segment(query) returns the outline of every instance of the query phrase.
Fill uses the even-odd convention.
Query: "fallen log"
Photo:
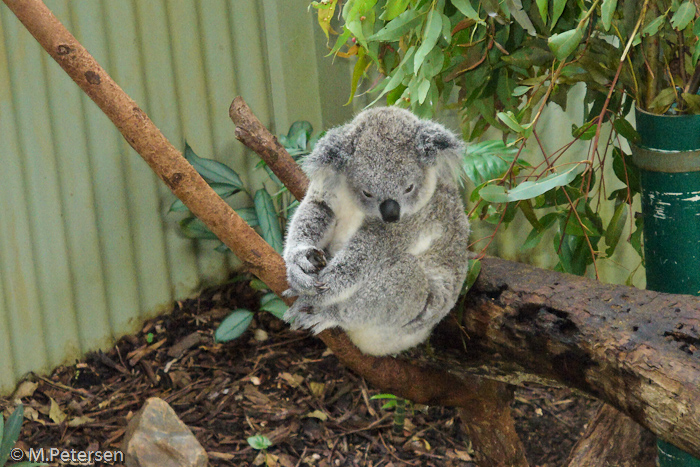
[[[578,389],[610,404],[663,439],[696,456],[700,456],[700,338],[700,297],[666,294],[624,286],[604,284],[584,278],[494,258],[485,258],[482,263],[482,272],[458,313],[461,317],[440,327],[431,340],[440,366],[453,372],[469,372],[468,366],[490,364],[499,368],[502,375],[514,374],[521,378],[527,374]]]

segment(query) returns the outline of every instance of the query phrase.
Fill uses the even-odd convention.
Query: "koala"
[[[287,265],[288,296],[299,296],[283,317],[294,329],[305,328],[317,333],[332,327],[341,327],[363,353],[380,356],[399,353],[422,342],[456,302],[467,273],[469,225],[457,185],[457,173],[463,143],[449,131],[435,122],[419,119],[408,111],[395,107],[364,110],[349,123],[328,131],[302,165],[310,180],[308,191],[289,223],[283,255]]]

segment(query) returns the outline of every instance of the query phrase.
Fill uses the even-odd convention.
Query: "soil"
[[[54,447],[63,450],[119,450],[127,424],[148,397],[160,397],[169,403],[206,449],[212,466],[240,466],[261,465],[291,467],[300,466],[473,466],[471,447],[454,408],[407,406],[403,429],[394,427],[394,408],[382,408],[389,400],[372,399],[378,392],[340,364],[321,342],[305,333],[289,331],[284,323],[265,312],[257,313],[249,329],[237,340],[221,344],[213,341],[215,327],[235,308],[257,309],[260,293],[250,289],[247,279],[203,292],[198,298],[176,303],[172,313],[148,322],[138,335],[124,337],[108,352],[93,353],[74,365],[57,368],[50,376],[31,375],[18,386],[13,398],[0,398],[0,406],[6,419],[19,396],[25,407],[25,421],[17,446],[25,450]],[[513,410],[531,466],[561,466],[600,403],[567,390],[532,387],[517,389]],[[264,451],[256,451],[246,439],[255,435],[264,435],[274,443]]]

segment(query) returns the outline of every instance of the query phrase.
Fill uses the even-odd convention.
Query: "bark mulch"
[[[343,367],[319,340],[300,332],[290,332],[283,323],[265,312],[257,313],[249,330],[235,342],[214,344],[213,331],[230,310],[240,307],[257,310],[259,296],[244,280],[203,292],[199,297],[177,303],[171,313],[148,322],[138,335],[124,337],[108,352],[93,353],[74,365],[57,368],[50,376],[30,375],[15,391],[25,405],[25,421],[18,445],[24,449],[49,448],[91,450],[119,449],[127,423],[148,397],[158,396],[168,402],[208,451],[212,467],[262,465],[289,467],[302,466],[473,466],[470,447],[455,409],[438,407],[408,407],[403,434],[392,433],[393,411],[381,408],[385,401],[370,399],[377,391],[367,387],[364,381]],[[560,466],[600,403],[563,389],[519,388],[513,410],[532,466]],[[257,433],[267,436],[274,444],[264,452],[255,451],[246,440]],[[0,398],[0,406],[6,418],[14,404],[12,398]]]

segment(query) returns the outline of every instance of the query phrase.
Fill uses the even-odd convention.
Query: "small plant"
[[[369,399],[374,400],[387,400],[387,402],[382,405],[382,409],[387,410],[394,409],[392,432],[397,435],[402,435],[404,430],[407,407],[411,412],[413,409],[413,404],[406,399],[398,397],[392,394],[376,394]]]
[[[261,188],[253,194],[246,188],[237,172],[227,165],[217,161],[200,157],[186,143],[184,153],[185,157],[220,197],[228,201],[241,192],[248,197],[253,206],[235,209],[238,214],[252,227],[257,229],[261,235],[276,251],[281,252],[283,247],[283,234],[286,224],[298,204],[280,181],[262,160],[255,167],[265,169],[271,182],[275,188],[272,194],[265,188]],[[309,122],[297,121],[292,124],[287,134],[279,137],[280,142],[294,159],[298,160],[311,152],[320,135],[312,138],[313,128]],[[241,336],[249,326],[255,313],[246,309],[238,309],[229,314],[216,329],[214,337],[216,342],[225,342],[233,340]],[[189,238],[220,241],[215,250],[223,253],[230,250],[197,218],[191,213],[180,222],[181,232]],[[288,306],[260,281],[255,279],[250,283],[254,289],[265,292],[260,301],[260,310],[269,312],[281,319]],[[170,212],[190,212],[179,199],[170,206]]]
[[[0,467],[4,467],[12,454],[13,459],[19,458],[24,455],[17,456],[17,452],[14,447],[19,437],[20,432],[23,419],[23,405],[19,404],[8,418],[6,424],[3,416],[0,414]],[[11,465],[15,467],[27,467],[44,466],[48,464],[28,462],[21,462]]]
[[[255,435],[248,438],[247,439],[248,444],[254,449],[261,451],[269,448],[272,444],[271,440],[267,437],[263,435]]]

